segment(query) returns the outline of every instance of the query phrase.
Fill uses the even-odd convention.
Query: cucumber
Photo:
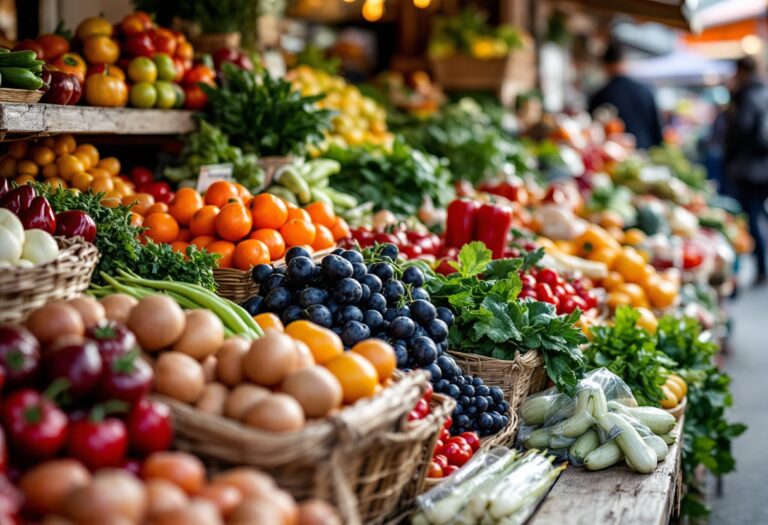
[[[313,203],[314,202],[318,201],[326,203],[332,206],[334,205],[332,201],[326,192],[325,192],[320,188],[311,188],[311,194]]]
[[[37,59],[36,52],[28,50],[14,52],[4,53],[0,54],[0,67],[24,67],[24,68],[32,66]]]
[[[0,76],[1,74],[4,87],[12,87],[30,90],[37,90],[43,86],[43,82],[40,77],[37,76],[27,69],[20,67],[0,67]]]
[[[264,191],[277,196],[293,204],[298,205],[298,201],[294,193],[282,186],[273,185]]]
[[[575,465],[579,466],[583,465],[584,460],[586,456],[596,449],[600,444],[598,433],[594,429],[590,429],[579,437],[569,450],[569,455],[571,460]]]
[[[335,206],[344,209],[350,209],[356,207],[358,204],[358,200],[354,197],[350,195],[340,192],[329,187],[330,188],[324,188],[324,192],[329,196]]]
[[[283,186],[295,194],[301,204],[308,204],[312,199],[311,192],[309,185],[299,174],[293,167],[286,167],[276,177],[277,184]]]
[[[335,160],[329,159],[315,159],[305,164],[305,168],[301,174],[304,179],[311,185],[329,177],[333,174],[339,172],[341,168],[341,164]]]

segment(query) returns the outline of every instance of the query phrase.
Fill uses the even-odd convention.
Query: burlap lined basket
[[[232,420],[199,412],[193,407],[162,396],[156,396],[171,407],[176,431],[176,447],[197,455],[215,466],[247,465],[259,468],[274,476],[278,484],[300,500],[312,497],[324,499],[336,506],[346,524],[380,524],[410,505],[423,482],[431,453],[442,422],[452,409],[451,401],[445,403],[423,420],[409,424],[405,418],[428,387],[428,374],[423,371],[415,371],[403,375],[376,397],[363,400],[324,420],[310,423],[302,430],[294,433],[271,433],[245,427]]]
[[[675,407],[671,409],[666,409],[667,412],[674,416],[677,421],[679,421],[685,413],[687,405],[687,396],[684,396],[682,401]]]
[[[543,359],[538,351],[529,351],[523,354],[517,353],[514,360],[502,360],[479,355],[451,351],[450,353],[454,358],[457,364],[465,373],[480,377],[487,385],[501,388],[512,412],[517,412],[524,399],[529,395],[543,389],[546,384],[547,378]]]
[[[217,294],[238,304],[258,293],[259,287],[252,279],[250,271],[244,271],[232,268],[215,268],[213,273],[217,286]],[[312,257],[315,263],[319,262],[322,258],[333,251],[333,249],[319,251],[314,253]],[[278,267],[285,266],[284,258],[273,262],[272,265]]]
[[[57,241],[61,250],[57,258],[49,263],[29,268],[12,268],[0,270],[0,322],[17,321],[23,319],[27,313],[53,300],[73,298],[86,290],[90,283],[91,276],[98,261],[99,255],[97,248],[80,237],[71,238],[57,237]]]

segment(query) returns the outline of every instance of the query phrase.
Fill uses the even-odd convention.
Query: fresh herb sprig
[[[433,303],[451,308],[456,320],[449,333],[450,346],[457,350],[511,361],[519,353],[538,349],[542,354],[548,375],[561,392],[573,395],[585,365],[579,346],[587,341],[584,335],[574,324],[582,313],[577,310],[567,316],[558,316],[553,305],[532,300],[518,301],[517,297],[522,287],[518,272],[533,265],[542,254],[536,252],[525,259],[505,259],[493,261],[490,251],[480,242],[473,242],[463,247],[454,266],[457,272],[447,276],[437,276],[426,283]]]

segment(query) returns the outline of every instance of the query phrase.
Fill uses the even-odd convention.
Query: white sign
[[[223,180],[231,182],[233,179],[233,166],[230,162],[225,164],[205,165],[200,168],[197,184],[197,192],[204,193],[210,185],[219,180]]]

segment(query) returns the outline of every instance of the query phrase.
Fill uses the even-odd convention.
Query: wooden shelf
[[[681,452],[680,441],[682,437],[683,421],[682,417],[676,427],[679,437],[678,442],[671,446],[665,461],[659,464],[653,473],[645,475],[635,473],[622,464],[603,471],[592,472],[579,468],[569,467],[563,472],[550,492],[527,525],[545,525],[555,523],[563,525],[666,525],[679,511],[679,504],[681,481]]]
[[[0,103],[0,135],[3,140],[64,133],[83,134],[157,135],[168,135],[189,133],[195,130],[197,125],[193,117],[194,112],[187,110],[171,110],[69,106],[45,104],[26,104]]]

